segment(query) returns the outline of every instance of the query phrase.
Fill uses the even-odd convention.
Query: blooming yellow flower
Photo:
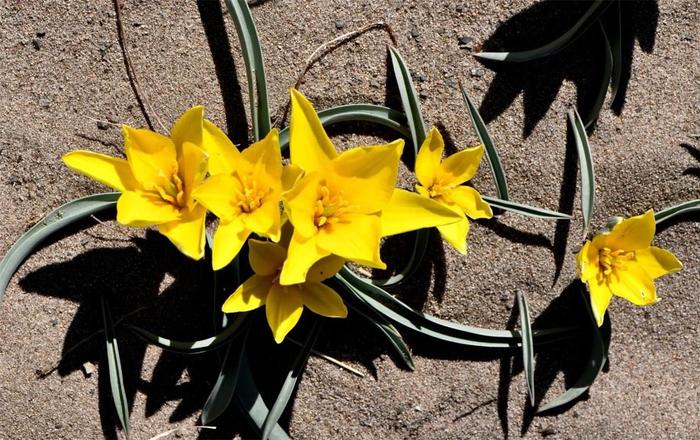
[[[443,160],[444,141],[437,129],[433,128],[424,141],[417,155],[415,171],[419,184],[415,186],[419,194],[438,202],[461,216],[461,221],[437,227],[441,234],[456,250],[466,255],[467,247],[467,236],[469,229],[469,223],[466,216],[472,219],[491,218],[493,214],[491,208],[481,197],[477,190],[471,187],[462,185],[476,174],[482,158],[484,150],[482,145],[460,151]]]
[[[287,251],[281,246],[274,243],[249,239],[249,262],[255,274],[241,285],[223,304],[222,309],[226,314],[253,310],[265,305],[267,320],[276,342],[281,343],[301,317],[304,307],[319,315],[335,318],[346,318],[347,309],[341,298],[334,290],[321,282],[338,272],[345,262],[342,258],[331,256],[320,259],[309,270],[305,282],[292,285],[282,285],[278,282]]]
[[[201,259],[204,254],[204,241],[206,209],[192,198],[193,191],[203,180],[207,171],[207,156],[202,147],[203,139],[203,107],[197,106],[184,113],[174,124],[169,137],[147,130],[122,126],[126,156],[126,160],[88,151],[72,151],[63,156],[63,160],[69,168],[100,182],[122,193],[117,203],[117,221],[125,226],[144,227],[156,225],[160,233],[164,234],[184,254],[193,259]]]
[[[617,295],[639,306],[650,305],[657,301],[654,279],[681,269],[682,265],[671,252],[651,245],[655,232],[655,221],[653,209],[643,214],[623,220],[614,225],[611,231],[597,235],[591,241],[587,241],[577,255],[577,266],[581,280],[587,284],[590,294],[592,310],[599,326],[603,323],[604,315],[613,295]]]
[[[193,192],[195,199],[221,219],[214,237],[212,262],[215,270],[223,268],[236,256],[251,232],[278,241],[280,232],[280,198],[282,190],[282,166],[280,148],[277,130],[272,130],[265,138],[240,152],[225,136],[219,137],[220,141],[206,143],[212,152],[209,169],[212,175]]]
[[[395,190],[399,162],[404,143],[401,139],[385,145],[353,148],[339,154],[331,142],[310,102],[297,90],[291,89],[290,148],[291,162],[304,173],[289,190],[282,194],[286,212],[294,228],[287,259],[282,269],[280,281],[282,285],[303,283],[310,267],[317,261],[331,254],[375,268],[386,268],[380,257],[380,237],[423,227],[449,223],[457,220],[449,210],[444,210],[436,204],[427,203],[405,191]],[[414,214],[412,218],[401,217],[401,212]],[[393,208],[383,217],[384,210],[389,207]]]

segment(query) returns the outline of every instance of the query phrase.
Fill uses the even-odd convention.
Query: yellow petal
[[[285,285],[290,285],[303,283],[306,279],[307,274],[309,270],[318,260],[329,255],[329,252],[319,249],[316,243],[316,237],[305,239],[295,229],[289,244],[287,259],[285,260],[280,277],[280,284]]]
[[[210,211],[225,222],[230,222],[238,215],[239,211],[234,204],[238,196],[243,190],[239,180],[234,176],[227,174],[218,174],[208,178],[193,191],[193,197]]]
[[[180,219],[181,215],[179,209],[168,202],[164,201],[159,195],[137,191],[125,191],[119,198],[117,204],[117,222],[123,225],[135,227],[143,227],[176,221]]]
[[[251,239],[248,241],[249,247],[249,260],[251,267],[256,274],[261,275],[274,275],[282,266],[286,257],[287,253],[286,249],[274,243]]]
[[[590,241],[586,241],[582,248],[580,250],[577,255],[577,267],[580,278],[584,283],[596,277],[599,272],[599,251]]]
[[[638,263],[630,261],[625,263],[624,267],[615,271],[619,276],[612,276],[609,281],[608,284],[612,293],[626,299],[636,305],[640,306],[653,304],[657,301],[655,285],[653,280],[643,269]]]
[[[222,312],[227,313],[244,312],[254,310],[265,304],[269,291],[272,286],[272,278],[268,276],[254,275],[240,285],[234,293],[230,295],[222,306]]]
[[[381,261],[380,254],[381,221],[378,215],[346,214],[339,223],[329,224],[318,230],[317,243],[318,247],[330,253],[355,262],[372,267],[385,269],[386,265]]]
[[[243,220],[246,227],[257,234],[269,237],[275,241],[279,241],[280,229],[280,222],[279,191],[268,195],[261,206],[244,216]]]
[[[306,277],[307,281],[319,282],[329,278],[337,273],[342,268],[346,261],[345,259],[334,255],[330,255],[317,261],[309,270]]]
[[[347,318],[347,309],[338,293],[329,287],[319,282],[307,282],[301,288],[301,296],[304,306],[308,307],[313,312],[320,315],[331,318]]]
[[[211,175],[224,174],[232,174],[237,168],[237,164],[242,160],[240,152],[223,131],[210,121],[203,120],[202,147],[209,156],[208,168]]]
[[[446,184],[461,184],[471,179],[476,173],[479,167],[484,151],[484,147],[480,144],[479,146],[465,149],[454,154],[445,159],[440,166],[439,177],[442,182]]]
[[[683,266],[681,262],[670,251],[653,246],[646,249],[640,249],[635,252],[636,260],[647,274],[653,279],[655,279],[667,274],[679,271]]]
[[[489,204],[484,201],[478,191],[471,187],[465,186],[458,186],[450,190],[448,197],[454,201],[465,213],[468,216],[473,219],[490,218],[493,216],[492,210]]]
[[[401,139],[385,145],[353,148],[342,153],[332,162],[332,166],[337,176],[334,180],[337,187],[342,193],[344,198],[350,202],[356,212],[368,214],[380,211],[388,203],[395,188],[400,158],[405,141]]]
[[[463,255],[466,255],[467,251],[467,237],[469,229],[469,223],[466,218],[462,217],[462,220],[447,225],[439,226],[437,228],[443,238],[454,248]],[[462,212],[460,207],[456,205],[447,206],[456,213],[460,213]]]
[[[273,183],[275,187],[281,187],[282,168],[283,169],[278,131],[276,129],[272,129],[265,138],[251,145],[241,153],[244,159],[252,165],[259,164],[266,176]]]
[[[271,329],[275,340],[278,344],[282,342],[288,333],[292,330],[299,320],[303,311],[303,304],[300,291],[298,286],[281,286],[277,284],[273,284],[268,295],[266,305],[266,315],[268,323]]]
[[[283,167],[282,178],[282,186],[284,191],[289,191],[303,175],[303,170],[299,167],[293,164],[289,164]]]
[[[444,147],[444,142],[442,137],[438,130],[433,127],[427,136],[420,148],[416,159],[415,172],[417,178],[421,185],[428,187],[432,186],[437,176],[440,169],[440,164]]]
[[[166,236],[183,254],[195,260],[199,260],[204,256],[206,208],[201,205],[197,204],[192,211],[183,216],[180,220],[158,225],[159,232]]]
[[[623,220],[614,226],[610,234],[605,236],[609,248],[614,249],[632,250],[643,249],[649,247],[655,233],[655,219],[653,210],[650,210],[641,215],[628,218]]]
[[[290,153],[292,163],[300,167],[307,172],[323,169],[337,154],[335,148],[326,133],[311,103],[296,89],[291,89],[291,113],[289,126],[290,130]]]
[[[464,215],[456,212],[435,201],[415,193],[399,189],[395,189],[389,203],[382,211],[381,218],[382,236],[389,236],[419,229],[450,224],[464,219]]]
[[[175,146],[169,137],[144,129],[136,129],[126,126],[122,126],[126,155],[133,175],[144,189],[151,190],[164,185],[177,170],[177,155]]]
[[[132,174],[130,167],[126,160],[88,151],[73,151],[64,155],[62,159],[67,166],[71,169],[103,184],[117,191],[123,192],[136,189],[138,185]]]
[[[204,106],[194,106],[181,115],[174,124],[171,130],[171,138],[176,147],[179,152],[183,145],[187,142],[193,143],[197,146],[201,146],[203,137],[203,120]]]
[[[599,327],[603,324],[605,313],[612,298],[612,292],[604,282],[598,282],[596,278],[592,278],[588,283],[589,292],[590,294],[591,306],[594,317]]]
[[[193,202],[192,195],[193,190],[202,183],[207,172],[207,157],[205,152],[200,148],[194,144],[186,141],[182,146],[181,153],[178,163],[178,172],[184,186],[185,201],[191,207]]]
[[[245,227],[240,219],[235,219],[230,222],[220,222],[214,236],[212,255],[212,265],[214,270],[219,270],[225,267],[237,256],[251,232]]]
[[[282,197],[285,203],[285,210],[289,218],[295,229],[295,234],[298,233],[302,236],[308,238],[316,235],[317,229],[314,223],[314,218],[316,207],[316,203],[319,197],[319,190],[320,176],[316,172],[303,177],[296,183],[292,189],[284,193]]]

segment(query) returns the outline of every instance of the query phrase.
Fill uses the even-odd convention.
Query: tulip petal
[[[636,260],[642,267],[647,274],[653,279],[655,279],[667,274],[679,271],[683,268],[682,263],[670,251],[653,246],[646,249],[640,249],[635,252]]]
[[[129,165],[127,161],[123,159],[88,151],[72,151],[64,155],[62,159],[67,166],[71,169],[103,184],[117,191],[122,192],[136,189],[138,184],[134,178]]]
[[[265,304],[272,284],[272,278],[268,276],[261,276],[256,274],[252,276],[238,287],[234,293],[229,296],[222,306],[222,311],[225,313],[247,312],[258,308]]]
[[[329,287],[319,282],[306,282],[300,289],[302,299],[304,306],[308,307],[311,311],[322,316],[333,318],[346,318],[348,311],[339,294]]]
[[[199,260],[204,256],[206,208],[201,205],[197,204],[191,212],[179,220],[158,225],[159,232],[166,236],[183,254],[195,260]]]
[[[265,138],[251,145],[242,151],[242,155],[245,160],[252,165],[259,164],[266,175],[277,185],[274,186],[279,186],[283,168],[280,148],[278,130],[272,129]]]
[[[603,324],[606,311],[612,298],[612,292],[604,282],[598,282],[595,277],[588,282],[589,293],[590,293],[591,306],[593,314],[599,327]]]
[[[122,193],[117,202],[117,222],[123,225],[135,227],[143,227],[171,222],[179,220],[181,216],[180,210],[168,202],[164,201],[159,195],[137,191],[127,191]]]
[[[316,112],[310,102],[296,89],[291,89],[291,113],[289,126],[290,130],[290,154],[292,163],[300,167],[305,171],[309,172],[322,169],[337,155],[335,148],[326,133]]]
[[[209,156],[208,168],[211,175],[226,174],[232,174],[237,168],[241,160],[241,155],[236,147],[221,129],[208,120],[203,120],[202,147]]]
[[[366,214],[375,213],[381,210],[388,203],[395,188],[399,163],[404,141],[401,139],[385,145],[353,148],[342,153],[333,161],[332,165],[336,175],[333,180],[337,189],[354,208],[354,212]]]
[[[478,169],[485,150],[482,144],[476,147],[468,148],[451,155],[443,161],[440,167],[439,177],[444,184],[461,184],[471,179],[476,173]]]
[[[461,254],[466,255],[467,251],[467,237],[469,229],[469,222],[463,215],[461,208],[456,205],[444,205],[463,216],[462,219],[456,222],[447,225],[439,226],[437,228],[443,238],[454,248]]]
[[[318,247],[316,237],[308,238],[303,238],[295,229],[289,244],[287,259],[285,260],[280,277],[280,284],[285,285],[290,285],[303,283],[306,279],[309,269],[319,260],[329,255],[329,252],[323,250]]]
[[[286,206],[286,212],[295,229],[295,235],[297,232],[302,236],[308,238],[314,236],[317,231],[314,221],[317,200],[319,199],[319,193],[320,177],[317,172],[305,176],[296,183],[293,188],[282,195]]]
[[[612,293],[626,299],[636,305],[642,306],[652,304],[657,301],[656,291],[654,282],[651,278],[638,263],[630,261],[625,263],[624,268],[616,271],[619,275],[618,277],[612,277],[609,281],[609,286]]]
[[[466,186],[459,186],[454,188],[450,191],[449,196],[464,212],[470,219],[487,219],[492,217],[493,215],[490,205],[483,200],[479,192],[474,188]]]
[[[267,196],[267,200],[259,207],[248,214],[242,217],[246,227],[257,234],[269,237],[274,241],[279,241],[280,229],[280,222],[279,191]]]
[[[203,120],[204,106],[194,106],[181,115],[174,124],[171,130],[171,138],[177,149],[179,154],[183,145],[187,142],[193,143],[197,146],[202,145],[203,135]]]
[[[282,342],[288,333],[292,330],[299,320],[303,311],[303,304],[300,291],[298,286],[281,286],[277,284],[273,284],[268,295],[266,305],[266,315],[268,323],[271,329],[275,340],[278,344]]]
[[[234,176],[227,174],[217,174],[208,178],[193,191],[193,197],[224,222],[231,222],[235,217],[239,215],[239,210],[235,205],[238,195],[243,192],[242,186],[239,180]]]
[[[464,219],[464,215],[456,212],[435,201],[415,193],[396,188],[388,204],[381,212],[381,233],[383,237],[407,232],[420,229],[450,224]]]
[[[133,175],[145,190],[151,190],[164,185],[177,170],[178,166],[176,149],[171,139],[158,133],[143,129],[136,129],[126,126],[122,126],[126,155]]]
[[[305,279],[310,282],[320,282],[333,276],[344,266],[346,260],[340,257],[334,255],[330,255],[321,259],[314,264],[309,270]]]
[[[347,214],[338,223],[326,225],[320,229],[316,239],[318,247],[330,253],[361,264],[371,267],[385,269],[386,265],[381,261],[380,254],[381,222],[380,217],[375,215]]]
[[[207,156],[205,152],[195,144],[186,141],[182,146],[182,151],[178,163],[178,173],[183,183],[184,189],[185,199],[190,206],[193,202],[192,197],[193,190],[202,183],[207,172]]]
[[[597,276],[599,272],[599,254],[598,250],[590,241],[586,241],[582,248],[580,250],[577,255],[577,268],[579,276],[583,282],[587,282]]]
[[[416,159],[415,168],[415,173],[418,180],[421,185],[427,187],[432,186],[437,177],[440,168],[440,164],[444,147],[444,142],[442,136],[434,126],[430,131],[420,148]]]
[[[274,243],[252,239],[248,240],[249,248],[249,260],[251,267],[256,274],[261,275],[274,275],[282,266],[286,257],[287,253],[286,249]]]
[[[622,249],[627,251],[648,248],[655,234],[655,220],[653,210],[649,210],[643,214],[625,219],[615,225],[610,233],[604,236],[611,249]]]
[[[283,167],[282,178],[282,187],[284,191],[289,191],[296,183],[302,176],[303,170],[299,167],[291,163]]]
[[[220,222],[214,236],[212,255],[212,266],[214,270],[219,270],[225,267],[237,256],[251,232],[250,230],[246,228],[240,219],[235,219],[230,222]]]

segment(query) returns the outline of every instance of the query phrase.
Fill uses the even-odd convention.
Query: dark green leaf
[[[513,52],[483,52],[474,54],[475,57],[486,60],[492,61],[517,63],[531,61],[552,55],[562,50],[582,35],[602,14],[611,4],[611,0],[595,0],[581,18],[568,30],[558,38],[546,44],[535,49],[525,51]]]
[[[655,218],[657,226],[658,225],[675,217],[684,214],[692,212],[700,212],[700,199],[690,201],[686,202],[670,207],[664,209],[655,213]]]
[[[528,393],[530,399],[530,403],[534,408],[535,402],[534,373],[534,347],[531,326],[531,322],[529,308],[526,297],[522,292],[517,291],[517,301],[521,325],[521,335],[523,367]]]
[[[585,129],[580,117],[575,109],[568,112],[568,120],[571,126],[572,131],[578,154],[581,174],[581,202],[584,228],[583,235],[586,235],[592,217],[595,199],[595,182],[593,162],[590,147]]]
[[[426,137],[426,130],[420,106],[420,101],[418,97],[409,71],[404,61],[396,49],[389,47],[392,66],[401,99],[404,112],[405,113],[413,144],[414,158],[417,154],[419,149]]]
[[[93,195],[77,199],[65,204],[51,212],[38,223],[32,227],[17,240],[0,262],[0,301],[12,276],[24,260],[50,235],[70,225],[91,215],[110,209],[115,206],[120,193],[113,192]]]
[[[593,126],[595,122],[598,118],[605,101],[605,97],[612,78],[613,70],[613,55],[610,42],[603,26],[599,19],[598,26],[603,38],[604,54],[603,72],[602,73],[600,86],[596,97],[591,108],[585,118],[585,128],[588,129]]]
[[[242,51],[246,70],[249,97],[253,130],[256,140],[260,140],[267,135],[271,128],[265,70],[258,34],[248,5],[246,0],[225,0],[228,11],[234,21]]]
[[[107,355],[107,363],[109,375],[110,389],[112,397],[119,420],[123,428],[127,438],[129,437],[129,407],[124,385],[122,369],[117,340],[110,312],[104,297],[101,297],[101,305],[104,327]]]
[[[563,220],[570,220],[572,216],[566,214],[526,205],[513,202],[490,197],[488,196],[481,196],[491,206],[518,213],[524,215],[536,218]]]
[[[623,67],[622,52],[622,43],[621,6],[621,0],[617,0],[615,3],[615,16],[613,20],[613,29],[607,34],[610,38],[610,42],[612,61],[611,97],[610,101],[612,105],[616,100],[621,80]]]
[[[507,179],[494,142],[477,108],[467,93],[464,87],[460,84],[462,96],[469,113],[472,124],[482,144],[483,144],[496,186],[497,195],[500,200],[509,200]]]
[[[279,393],[263,424],[262,435],[262,440],[267,440],[271,437],[272,432],[289,401],[293,392],[297,382],[303,372],[314,344],[317,339],[321,329],[321,325],[318,319],[316,319],[311,330],[306,336],[306,340],[300,350],[292,366],[288,371]]]

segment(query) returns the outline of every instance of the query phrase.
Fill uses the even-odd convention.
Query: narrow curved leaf
[[[530,50],[514,52],[482,52],[473,54],[475,57],[489,61],[517,63],[531,61],[552,55],[562,50],[581,36],[602,14],[612,3],[610,0],[595,0],[581,18],[568,30],[562,35],[556,39],[540,47]]]
[[[262,53],[258,35],[249,7],[246,0],[225,0],[228,11],[234,21],[242,51],[246,69],[252,124],[256,141],[265,137],[271,128],[266,80]]]
[[[410,72],[401,56],[395,48],[391,47],[389,49],[392,66],[401,99],[403,108],[411,135],[411,139],[413,143],[414,157],[417,156],[419,149],[426,137],[426,130],[420,106],[420,102],[411,78]]]
[[[567,214],[517,203],[487,196],[481,196],[491,206],[514,212],[531,217],[538,218],[560,220],[570,220],[571,216]]]
[[[621,13],[621,1],[619,0],[615,2],[615,16],[613,20],[613,29],[609,32],[612,61],[611,95],[610,102],[612,106],[616,102],[622,75],[623,66],[622,53],[622,36]]]
[[[109,375],[110,389],[118,418],[124,430],[127,440],[129,437],[129,410],[128,401],[125,390],[123,375],[117,340],[110,312],[104,297],[101,297],[101,305],[107,354],[107,363]]]
[[[595,180],[592,156],[588,139],[584,126],[576,110],[572,110],[568,112],[568,120],[571,126],[578,154],[581,174],[581,203],[584,229],[583,236],[586,235],[592,216],[595,199]]]
[[[700,212],[700,199],[690,201],[686,202],[666,208],[662,210],[655,213],[655,219],[657,225],[661,224],[666,221],[670,220],[677,216],[688,213],[693,212]]]
[[[529,397],[531,406],[535,407],[534,369],[534,346],[531,327],[531,322],[529,308],[526,297],[522,292],[517,291],[517,301],[521,325],[521,336],[523,368]]]
[[[464,87],[460,84],[462,96],[469,113],[472,124],[485,150],[487,159],[489,163],[496,186],[497,197],[502,200],[509,200],[508,188],[506,176],[494,142],[477,108],[467,93]]]
[[[604,54],[604,59],[602,77],[598,92],[591,108],[585,118],[585,128],[588,129],[592,127],[597,119],[604,104],[608,88],[610,85],[613,73],[613,55],[611,45],[606,32],[602,24],[599,19],[598,26],[603,38]]]
[[[66,227],[91,215],[113,208],[120,194],[115,192],[93,195],[73,200],[52,211],[39,222],[22,235],[12,246],[0,262],[0,301],[11,278],[23,261],[36,250],[41,243],[52,234]]]
[[[272,432],[289,401],[293,392],[297,382],[303,372],[314,345],[320,333],[321,328],[321,324],[317,318],[312,328],[307,335],[306,339],[297,356],[292,366],[288,371],[282,386],[273,405],[264,421],[262,432],[262,440],[267,440],[271,437]]]

